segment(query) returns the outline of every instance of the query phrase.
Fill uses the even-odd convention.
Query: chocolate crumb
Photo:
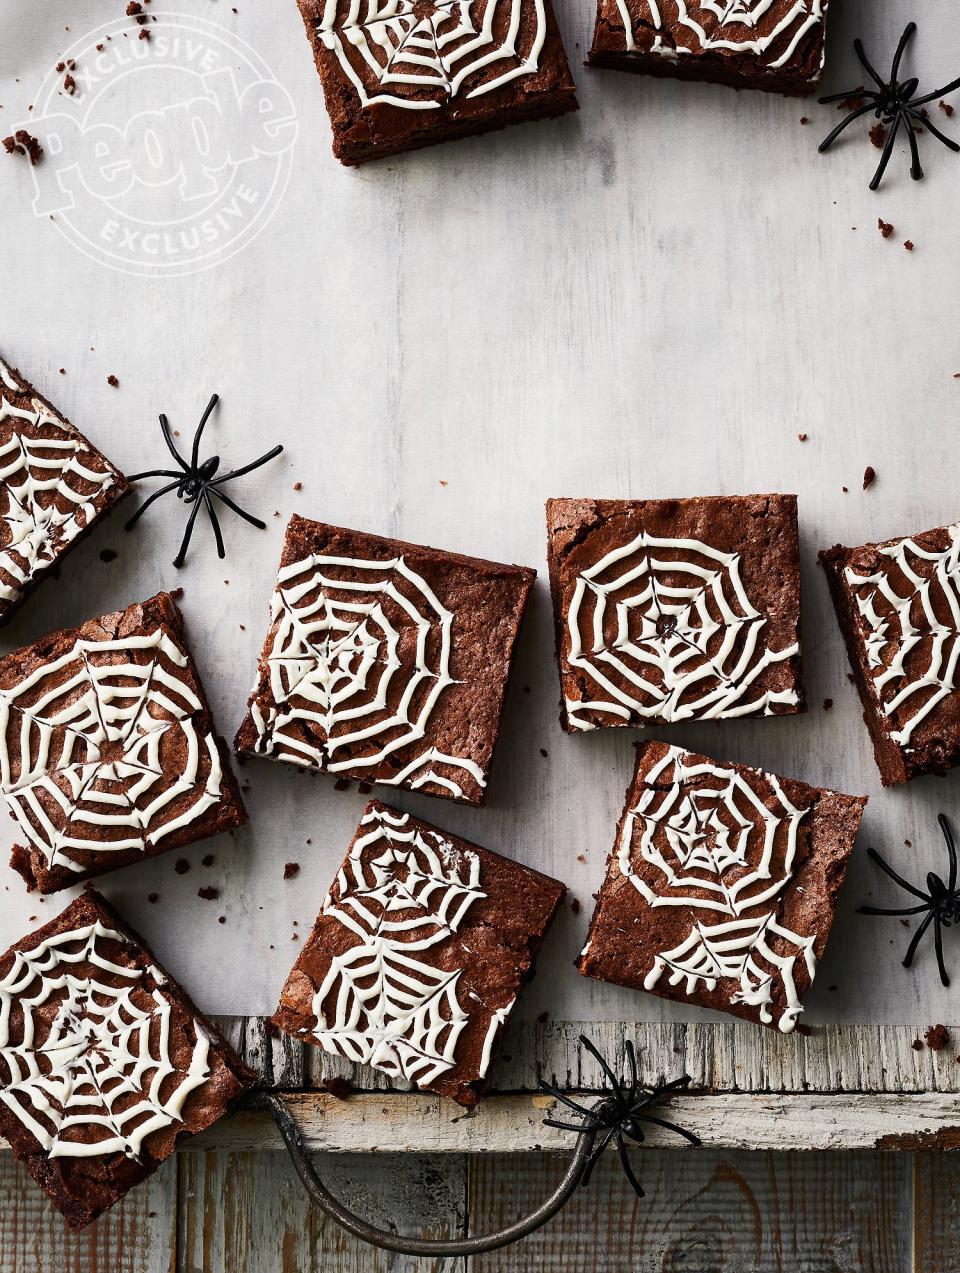
[[[949,1033],[946,1027],[942,1024],[937,1024],[928,1028],[925,1033],[924,1037],[928,1047],[934,1052],[938,1052],[944,1049],[949,1043]]]
[[[911,1048],[916,1051],[922,1051],[924,1047],[923,1042],[917,1037],[911,1044]]]
[[[203,900],[216,900],[219,896],[219,890],[213,886],[201,886],[197,892],[197,896]]]
[[[539,1014],[537,1018],[538,1023],[542,1024],[546,1024],[549,1019],[550,1015],[549,1010],[545,1010]]]
[[[914,244],[912,240],[906,240],[903,245],[905,250],[911,252],[914,250]]]
[[[869,129],[869,135],[871,143],[878,149],[883,149],[886,142],[887,135],[885,126],[880,122],[878,122]]]
[[[323,1088],[333,1096],[338,1099],[345,1100],[351,1095],[352,1089],[350,1083],[344,1078],[340,1076],[332,1076],[323,1080]]]
[[[570,903],[571,911],[576,915],[580,913],[581,909],[581,904],[579,898],[573,898]]]
[[[955,109],[952,104],[946,102],[941,100],[938,103],[939,108],[943,111],[946,116],[951,119],[955,113]]]
[[[833,702],[832,698],[825,698],[823,701],[823,710],[827,711],[831,710],[833,706]]]
[[[863,489],[866,490],[873,484],[876,479],[876,471],[873,467],[868,465],[865,469],[863,477]]]
[[[99,559],[104,563],[109,563],[117,559],[119,554],[116,550],[110,549],[102,549],[99,554]]]
[[[300,866],[298,862],[289,862],[284,865],[283,876],[284,880],[288,880],[293,878],[299,874]]]
[[[150,904],[156,904],[159,899],[159,894],[155,892],[149,894],[147,899]]]
[[[798,439],[801,443],[805,443],[808,439],[809,435],[806,433],[801,433],[797,435]]]
[[[76,82],[74,76],[67,74],[64,79],[63,86],[68,95],[74,95],[76,90]]]
[[[204,856],[201,863],[203,867],[211,867],[215,861],[215,855],[211,853]]]
[[[190,864],[188,860],[184,859],[178,859],[175,864],[174,868],[177,874],[183,875],[190,870]]]
[[[138,38],[141,40],[147,40],[151,39],[149,31],[142,27],[138,34]]]
[[[299,481],[294,484],[293,489],[296,492],[300,492],[302,489],[302,482]]]
[[[541,747],[539,750],[541,757],[546,758],[548,757],[548,753],[547,749]]]
[[[119,382],[118,377],[114,374],[109,374],[107,377],[107,382],[109,386],[115,387],[119,387]]]
[[[842,486],[842,492],[844,493],[849,493],[849,489],[846,485]]]
[[[32,165],[36,165],[40,160],[44,152],[39,140],[23,129],[19,129],[11,136],[3,138],[3,145],[8,154],[22,154],[28,156]]]
[[[809,123],[809,119],[805,116],[801,116],[799,121],[800,125],[804,126]]]
[[[895,228],[892,223],[886,222],[881,218],[878,218],[878,228],[882,236],[886,239],[890,238],[894,232]]]

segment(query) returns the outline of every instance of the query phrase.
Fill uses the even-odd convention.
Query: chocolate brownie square
[[[274,1023],[285,1032],[353,1062],[366,1064],[466,1105],[474,1104],[483,1087],[497,1041],[521,988],[531,975],[540,945],[566,891],[562,883],[373,800],[369,805],[308,940],[283,989]]]
[[[793,1030],[828,938],[866,799],[851,797],[738,764],[721,762],[656,741],[637,746],[637,762],[585,947],[577,963],[582,975],[715,1009],[788,1032]]]
[[[611,726],[660,725],[682,721],[791,714],[805,710],[799,650],[799,555],[796,496],[773,494],[646,501],[554,499],[547,502],[548,557],[561,682],[562,724],[568,732]]]
[[[345,164],[352,165],[516,123],[557,116],[579,109],[551,0],[399,0],[383,7],[378,0],[298,0],[321,81],[332,128],[334,154]]]
[[[829,0],[667,0],[598,0],[593,44],[588,56],[588,65],[689,80],[710,81],[738,88],[752,88],[802,96],[813,92],[820,79],[825,55],[825,30]]]
[[[165,593],[69,630],[58,631],[0,660],[0,789],[26,843],[15,847],[10,862],[31,888],[50,893],[84,879],[245,824],[246,815],[223,740],[216,735],[206,698],[186,642],[182,616],[171,595]]]
[[[850,548],[839,545],[820,553],[845,641],[883,785],[898,784],[925,773],[942,773],[960,762],[960,523],[907,537]]]
[[[0,358],[0,623],[4,623],[41,581],[56,567],[72,546],[92,528],[130,489],[122,473],[112,464],[16,370]]]
[[[103,898],[90,889],[42,928],[18,941],[0,959],[0,1134],[73,1229],[83,1228],[154,1172],[184,1140],[217,1122],[256,1079],[185,993],[160,967],[148,948]]]
[[[294,516],[288,525],[268,631],[247,716],[235,736],[240,754],[267,756],[348,778],[409,788],[478,805],[483,801],[516,639],[535,572],[322,524]]]

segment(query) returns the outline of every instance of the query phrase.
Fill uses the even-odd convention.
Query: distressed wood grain
[[[311,1205],[288,1161],[276,1155],[186,1153],[180,1156],[180,1175],[177,1273],[305,1273],[309,1270],[319,1273],[466,1273],[461,1259],[427,1260],[391,1255],[357,1242]],[[377,1157],[339,1156],[334,1164],[321,1154],[316,1162],[335,1192],[360,1215],[383,1227],[420,1236],[455,1236],[466,1231],[466,1166],[462,1157],[415,1155]]]
[[[632,1154],[647,1194],[637,1198],[612,1156],[599,1165],[589,1191],[580,1191],[555,1223],[514,1248],[472,1261],[471,1273],[530,1273],[567,1268],[589,1273],[778,1273],[906,1273],[910,1269],[911,1167],[910,1157],[867,1153],[802,1155],[780,1153],[684,1154],[669,1151]],[[547,1194],[563,1168],[550,1158],[493,1155],[470,1160],[470,1227],[476,1231],[503,1225]]]
[[[960,1158],[940,1153],[928,1152],[914,1155],[914,1201],[913,1214],[914,1266],[916,1273],[923,1273],[927,1270],[950,1270],[960,1268]]]
[[[60,1216],[26,1172],[8,1154],[0,1156],[0,1273],[175,1273],[177,1214],[177,1160],[168,1161],[162,1168],[86,1230],[76,1233],[69,1231]]]

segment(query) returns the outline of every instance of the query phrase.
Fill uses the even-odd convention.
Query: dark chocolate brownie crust
[[[240,754],[267,756],[358,780],[402,786],[478,805],[483,802],[514,646],[535,572],[335,527],[294,516],[288,526],[268,632],[247,714],[234,742]]]
[[[371,6],[375,19],[368,23],[363,5],[343,34],[352,9],[349,0],[339,0],[326,29],[327,6],[319,0],[298,0],[321,80],[333,134],[334,155],[351,166],[444,141],[575,111],[579,106],[550,0],[472,0],[465,6],[444,1],[402,0],[391,17]],[[437,40],[442,42],[444,66],[436,59]],[[510,32],[516,9],[520,15],[515,37]],[[486,58],[512,46],[517,52]],[[389,47],[390,77],[383,77]],[[509,77],[496,87],[486,87],[503,76]],[[400,47],[415,55],[404,59]]]
[[[18,371],[0,358],[0,624],[4,624],[63,558],[130,489],[125,477],[62,415]]]
[[[90,890],[71,903],[57,918],[15,944],[0,960],[0,1132],[32,1177],[48,1195],[73,1229],[84,1227],[150,1175],[170,1156],[178,1143],[215,1123],[256,1080],[215,1028],[198,1011],[189,996],[163,973],[149,949],[101,896]],[[98,1146],[104,1149],[80,1157],[77,1146]],[[172,1070],[164,1075],[161,1062],[168,1062]]]
[[[851,548],[837,545],[820,553],[851,664],[883,784],[894,785],[926,773],[943,773],[960,762],[960,525],[933,529],[914,536]]]
[[[826,945],[866,799],[836,793],[737,764],[720,762],[656,742],[637,745],[637,763],[585,948],[576,964],[583,975],[725,1012],[790,1033]]]
[[[593,44],[587,58],[590,66],[625,70],[663,77],[713,82],[737,88],[752,88],[794,95],[806,95],[814,92],[822,73],[825,45],[825,29],[829,0],[774,0],[764,12],[753,18],[752,11],[760,7],[755,0],[737,0],[725,20],[717,14],[715,5],[699,0],[598,0]]]
[[[31,888],[50,893],[84,879],[246,824],[246,814],[224,741],[216,735],[204,691],[186,643],[182,616],[170,594],[165,593],[72,629],[58,631],[0,660],[0,789],[26,843],[15,846],[10,863]]]
[[[372,800],[310,936],[283,989],[274,1022],[283,1031],[353,1061],[369,1064],[468,1106],[474,1104],[481,1091],[504,1024],[524,983],[530,978],[541,943],[566,891],[562,883]]]
[[[561,684],[561,723],[568,732],[611,726],[657,725],[686,720],[792,714],[805,710],[799,647],[800,577],[796,496],[764,495],[638,501],[553,498],[547,502],[548,558]]]

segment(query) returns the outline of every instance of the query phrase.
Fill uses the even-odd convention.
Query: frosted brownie
[[[340,777],[405,787],[474,804],[483,803],[516,639],[535,572],[328,525],[294,516],[288,525],[268,630],[247,715],[236,736],[237,752],[315,768]]]
[[[579,967],[583,975],[650,992],[661,997],[713,1008],[787,1032],[793,1030],[827,942],[866,799],[852,797],[735,763],[721,762],[657,742],[638,744],[636,767]]]
[[[570,732],[613,726],[661,725],[682,721],[791,714],[804,710],[799,644],[800,578],[796,496],[772,494],[663,500],[552,499],[547,502],[548,557],[561,685],[561,723]]]
[[[15,846],[10,863],[31,887],[47,892],[244,824],[246,815],[223,740],[216,735],[206,698],[186,642],[182,616],[171,595],[163,592],[144,602],[49,636],[0,659],[0,788],[25,843]]]
[[[149,949],[101,896],[89,889],[49,923],[14,944],[0,959],[0,1134],[73,1229],[87,1225],[155,1171],[182,1141],[216,1122],[255,1080],[214,1027],[200,1014],[186,993],[162,971]]]
[[[373,800],[367,809],[308,940],[283,989],[274,1023],[288,1033],[353,1062],[367,1064],[470,1106],[483,1088],[500,1033],[524,983],[532,974],[535,957],[566,890],[562,883]]]
[[[130,489],[122,473],[15,369],[0,358],[0,623],[4,623],[37,585],[57,566],[71,547],[95,525]]]

